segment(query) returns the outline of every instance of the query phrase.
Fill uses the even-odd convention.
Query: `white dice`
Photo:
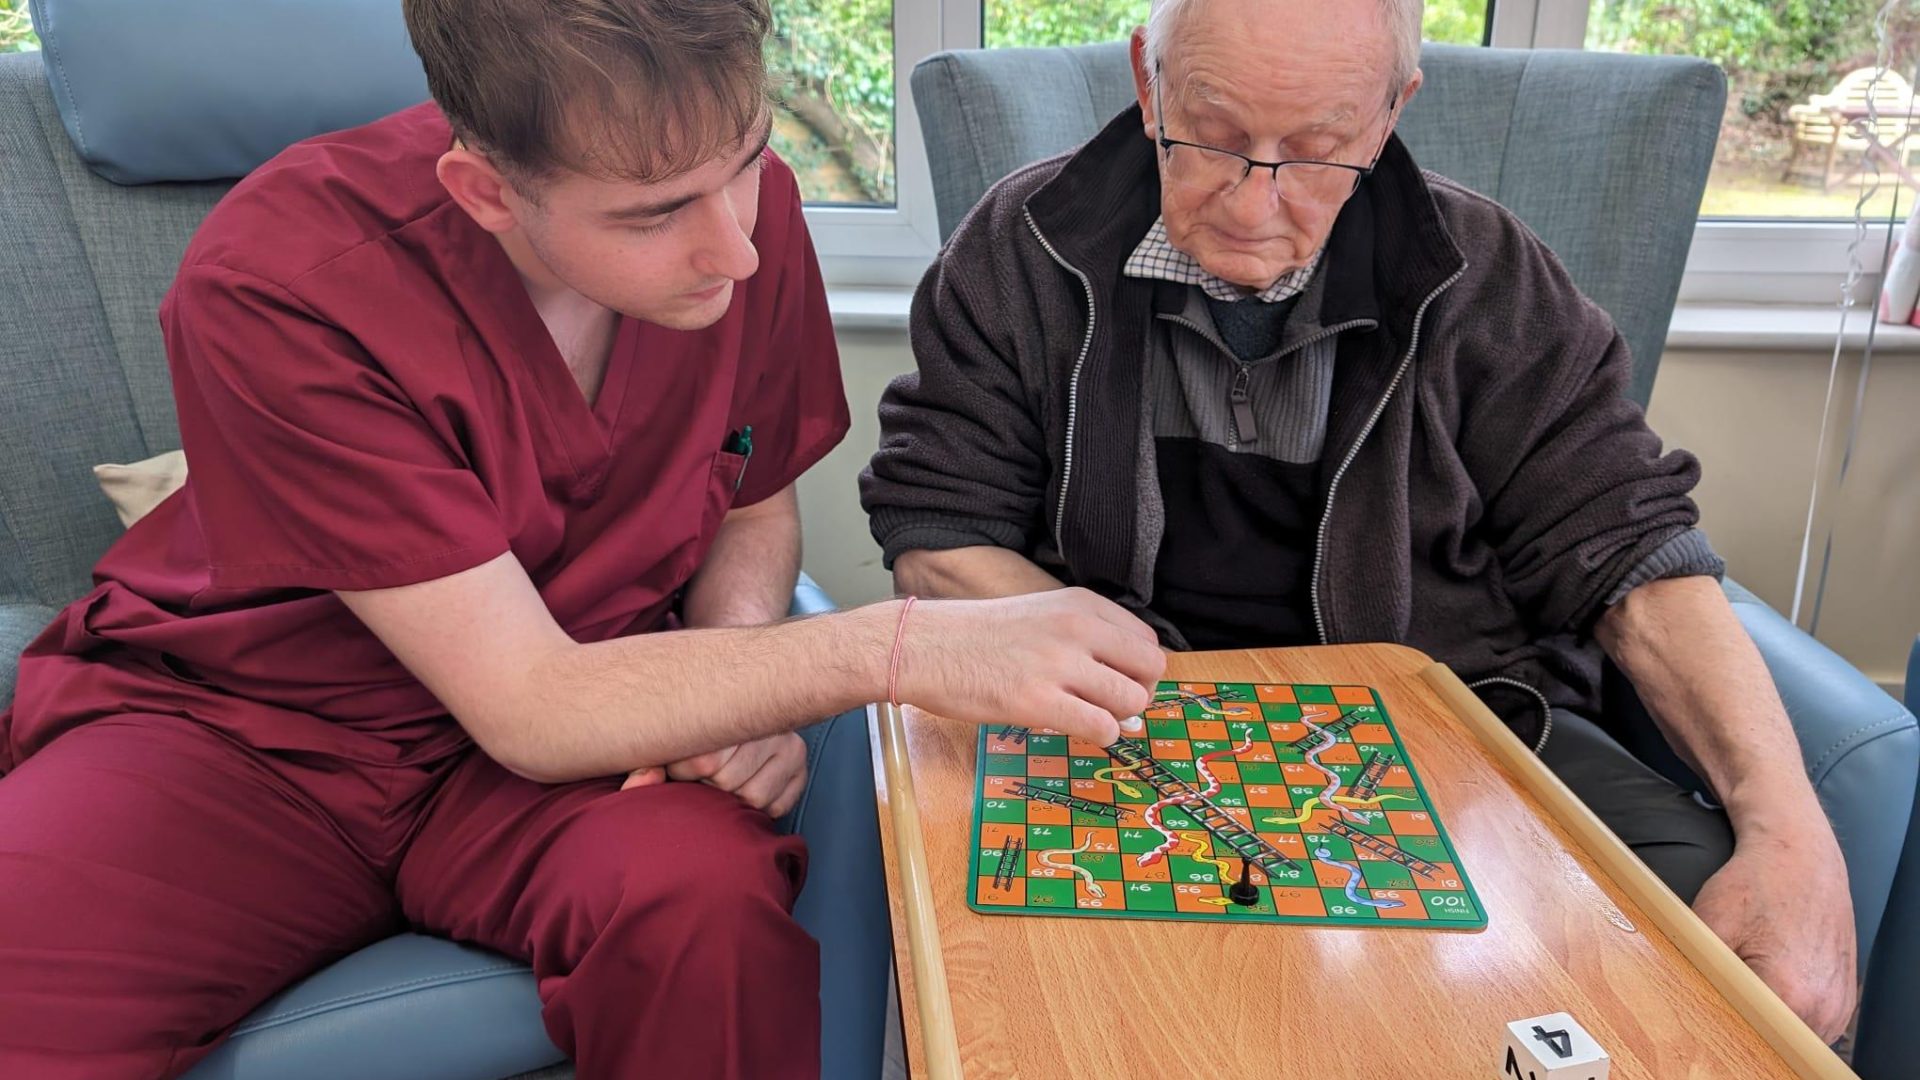
[[[1508,1035],[1498,1063],[1499,1075],[1504,1080],[1607,1080],[1609,1067],[1608,1055],[1598,1044],[1569,1014],[1562,1012],[1513,1022],[1507,1025]]]

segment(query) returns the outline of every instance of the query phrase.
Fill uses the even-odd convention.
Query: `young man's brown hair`
[[[767,113],[767,79],[763,48],[772,20],[767,0],[404,0],[405,18],[414,47],[422,59],[430,91],[463,142],[486,155],[520,188],[562,169],[642,183],[658,182],[701,164],[757,132]]]

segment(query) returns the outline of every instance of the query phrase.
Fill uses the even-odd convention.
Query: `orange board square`
[[[1403,904],[1398,908],[1376,908],[1376,914],[1382,919],[1396,919],[1412,921],[1423,921],[1427,919],[1421,897],[1416,890],[1375,889],[1370,892],[1373,899],[1384,900],[1399,899]]]
[[[1214,740],[1225,740],[1229,738],[1226,723],[1222,720],[1197,720],[1188,722],[1187,731],[1189,739]]]
[[[1226,719],[1237,722],[1254,721],[1261,717],[1252,703],[1238,702],[1225,703],[1224,712]],[[1238,730],[1234,734],[1239,735]]]
[[[1199,696],[1214,696],[1217,692],[1217,686],[1212,683],[1178,683],[1178,689],[1185,692]]]
[[[1051,879],[1073,876],[1072,872],[1058,867],[1051,867],[1042,862],[1040,856],[1043,852],[1030,848],[1025,851],[1025,873],[1028,878]],[[1070,857],[1062,855],[1056,857],[1055,861],[1063,865],[1072,861]]]
[[[1256,762],[1273,763],[1278,759],[1272,744],[1267,742],[1256,742],[1250,749],[1238,756],[1238,760],[1245,762]]]
[[[1317,889],[1283,887],[1271,889],[1277,914],[1302,917],[1325,917],[1326,911],[1322,895]]]
[[[1025,879],[1020,877],[1012,878],[1011,889],[1004,891],[994,888],[994,878],[982,876],[977,879],[976,902],[984,906],[1022,907],[1025,903]]]
[[[1322,703],[1310,703],[1302,705],[1302,712],[1303,720],[1310,721],[1316,725],[1325,726],[1333,723],[1339,719],[1340,715],[1338,708],[1334,705]]]
[[[1208,763],[1208,768],[1221,782],[1227,784],[1240,782],[1240,776],[1238,764],[1232,760],[1216,760]]]
[[[1076,906],[1083,909],[1106,909],[1125,910],[1124,887],[1120,882],[1099,882],[1100,897],[1093,895],[1092,889],[1084,879],[1079,879],[1076,875]]]
[[[1308,764],[1294,762],[1288,762],[1281,765],[1283,777],[1286,783],[1296,785],[1311,786],[1318,790],[1324,787],[1327,781],[1326,776]]]
[[[1249,807],[1273,807],[1290,808],[1293,804],[1284,785],[1247,785],[1244,789]]]
[[[1242,826],[1250,831],[1254,830],[1254,825],[1250,809],[1246,807],[1225,806],[1220,808],[1224,813]]]
[[[1083,842],[1088,842],[1088,853],[1114,853],[1119,851],[1119,840],[1117,828],[1095,827],[1082,827],[1074,830],[1074,846],[1078,847]]]
[[[1391,744],[1393,740],[1391,733],[1385,724],[1363,723],[1354,725],[1349,731],[1350,736],[1355,743],[1372,745]]]
[[[1357,686],[1335,686],[1333,690],[1335,701],[1340,704],[1359,705],[1365,705],[1372,704],[1374,700],[1372,692],[1368,688]]]
[[[1023,755],[1026,751],[1025,740],[1016,741],[1010,738],[1005,738],[996,733],[989,736],[987,744],[987,752],[995,754]]]
[[[1024,841],[1026,834],[1026,827],[1020,824],[987,822],[981,825],[981,845],[982,849],[1000,850],[1009,838]]]
[[[1379,786],[1384,787],[1410,788],[1414,786],[1412,777],[1408,770],[1402,765],[1394,765],[1389,767]]]
[[[1433,876],[1415,873],[1416,884],[1425,889],[1452,891],[1464,891],[1464,886],[1454,865],[1450,863],[1436,863]]]
[[[1038,825],[1068,825],[1071,820],[1071,814],[1067,807],[1038,801],[1029,801],[1027,805],[1027,823]]]
[[[1295,703],[1297,699],[1293,687],[1282,685],[1260,685],[1255,688],[1258,701],[1273,703]]]
[[[1054,756],[1028,756],[1027,766],[1029,777],[1066,778],[1069,774],[1067,758]]]
[[[1180,719],[1184,714],[1182,704],[1177,702],[1157,704],[1145,710],[1143,716],[1156,719]]]
[[[1263,838],[1283,854],[1300,863],[1308,860],[1303,836],[1295,833],[1287,834],[1263,834]]]
[[[1141,881],[1164,882],[1170,881],[1169,862],[1165,859],[1158,860],[1152,865],[1143,867],[1138,865],[1137,856],[1129,854],[1122,857],[1123,878],[1127,881]]]
[[[1291,743],[1309,735],[1309,730],[1302,724],[1295,722],[1268,722],[1267,726],[1269,739],[1274,743],[1281,744]]]
[[[1151,739],[1150,744],[1152,756],[1164,760],[1190,760],[1193,756],[1190,744],[1186,739]]]
[[[1334,888],[1344,888],[1348,881],[1350,876],[1346,870],[1315,860],[1313,866],[1315,877],[1318,884],[1323,887]]]
[[[1106,758],[1106,753],[1104,748],[1090,742],[1074,737],[1069,737],[1068,746],[1068,752],[1070,756],[1079,757]]]
[[[996,798],[1007,799],[1022,798],[1013,791],[1014,787],[1022,783],[1025,778],[1013,777],[986,776],[983,783],[983,797],[991,799]]]
[[[1070,794],[1079,798],[1105,803],[1112,803],[1114,797],[1111,785],[1106,782],[1083,778],[1070,780]]]
[[[1388,826],[1396,833],[1404,835],[1436,835],[1437,829],[1430,813],[1416,811],[1398,811],[1388,810],[1387,815]]]
[[[1174,888],[1177,911],[1190,913],[1219,914],[1220,905],[1204,903],[1206,899],[1221,899],[1223,895],[1220,886],[1211,884],[1176,884]]]

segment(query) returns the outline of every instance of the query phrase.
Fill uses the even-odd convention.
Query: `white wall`
[[[1813,351],[1744,353],[1683,351],[1664,357],[1649,419],[1668,442],[1699,454],[1706,474],[1697,493],[1707,533],[1730,564],[1731,575],[1784,613],[1790,608],[1829,356]],[[1876,359],[1861,425],[1865,434],[1844,484],[1823,506],[1819,525],[1834,528],[1833,557],[1818,636],[1871,677],[1897,692],[1920,620],[1920,353],[1884,353]],[[801,482],[809,572],[843,605],[873,601],[893,592],[858,504],[855,479],[878,441],[876,404],[887,379],[912,367],[904,331],[854,330],[839,336],[853,425],[849,438]],[[1843,373],[1837,430],[1851,408],[1851,368]]]

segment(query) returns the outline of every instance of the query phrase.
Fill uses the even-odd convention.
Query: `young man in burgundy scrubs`
[[[804,878],[804,846],[773,827],[805,785],[804,723],[889,695],[977,723],[1029,716],[1098,741],[1145,704],[1163,662],[1151,630],[1091,593],[870,608],[782,623],[800,559],[794,480],[842,437],[848,425],[831,326],[792,173],[766,150],[765,0],[678,0],[669,19],[648,0],[407,0],[407,18],[436,102],[291,148],[238,186],[196,235],[162,312],[191,479],[102,559],[94,591],[65,611],[23,657],[15,706],[0,725],[0,1077],[164,1077],[184,1071],[263,998],[307,972],[408,925],[528,959],[537,973],[548,1029],[585,1077],[804,1076],[818,1071],[816,946],[788,913]]]

